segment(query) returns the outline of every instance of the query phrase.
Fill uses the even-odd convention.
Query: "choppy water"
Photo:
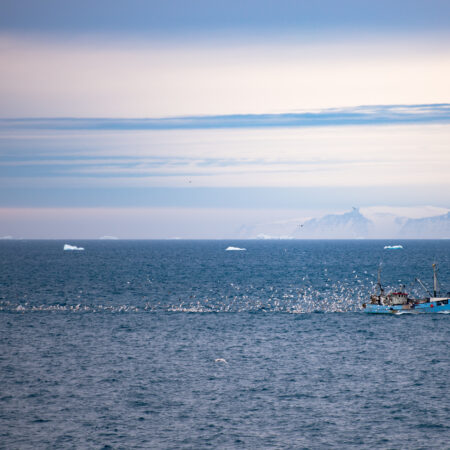
[[[449,291],[450,241],[405,241],[403,250],[382,250],[388,242],[375,241],[165,242],[66,242],[86,248],[84,252],[62,252],[63,242],[0,242],[0,448],[9,448],[449,448],[450,395],[448,390],[450,315],[369,316],[360,312],[360,304],[373,289],[379,262],[383,261],[385,284],[394,288],[404,283],[411,292],[415,275],[430,285],[430,265],[435,259],[440,265],[441,291]],[[248,248],[243,252],[224,251],[229,245]]]

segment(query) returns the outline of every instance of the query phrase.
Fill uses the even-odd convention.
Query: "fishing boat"
[[[416,281],[424,288],[429,297],[419,298],[412,298],[402,289],[396,292],[386,293],[381,284],[380,274],[381,268],[378,271],[378,280],[377,285],[379,293],[371,295],[369,303],[362,304],[365,313],[393,314],[412,313],[450,313],[449,297],[441,297],[439,291],[437,273],[437,265],[433,263],[433,296],[428,290],[422,282],[416,277]]]

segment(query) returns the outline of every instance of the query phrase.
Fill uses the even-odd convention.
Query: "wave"
[[[403,246],[401,245],[395,245],[391,246],[384,246],[384,249],[403,249]]]
[[[225,249],[227,251],[246,251],[246,248],[242,248],[230,246]]]

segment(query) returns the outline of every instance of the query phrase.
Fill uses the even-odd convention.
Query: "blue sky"
[[[232,237],[241,226],[267,221],[310,217],[347,210],[354,206],[449,206],[450,80],[450,3],[445,1],[243,1],[239,2],[131,1],[4,1],[0,3],[0,56],[4,62],[0,76],[0,235],[45,238],[91,238],[112,234],[125,238]]]

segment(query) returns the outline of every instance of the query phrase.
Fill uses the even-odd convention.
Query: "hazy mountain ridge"
[[[361,214],[359,210],[355,208],[351,211],[343,214],[330,214],[318,219],[314,218],[306,221],[304,224],[297,228],[293,234],[293,238],[321,238],[326,235],[329,238],[363,238],[368,237],[370,226],[372,222]]]
[[[400,231],[402,237],[409,238],[450,238],[450,211],[446,214],[440,216],[417,219],[409,219],[405,222]]]
[[[379,207],[371,209],[366,207],[363,211],[356,207],[351,211],[339,214],[328,214],[324,216],[305,220],[297,219],[240,227],[239,236],[243,238],[276,239],[373,239],[381,238],[390,239],[443,239],[450,238],[450,212],[429,217],[407,217],[395,214],[390,210],[384,211]]]

